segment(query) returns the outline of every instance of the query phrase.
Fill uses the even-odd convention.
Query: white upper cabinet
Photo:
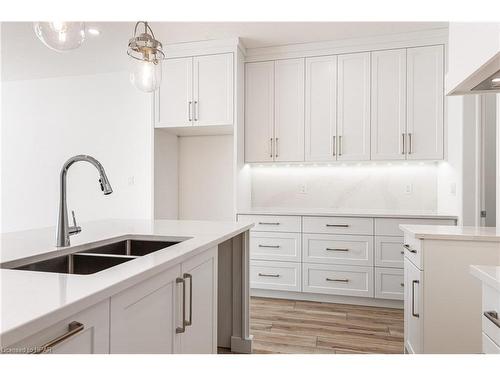
[[[443,84],[443,45],[432,46],[411,48],[407,49],[407,87],[407,124],[408,142],[407,158],[420,160],[431,159],[443,159],[443,136],[444,131],[443,116],[444,89]]]
[[[272,161],[274,158],[274,107],[274,61],[266,62],[246,63],[245,87],[245,162],[261,162]]]
[[[192,57],[168,59],[163,63],[163,79],[159,90],[155,93],[156,103],[155,127],[160,128],[195,126],[221,126],[233,124],[234,77],[233,53]]]
[[[398,49],[372,52],[371,61],[372,68],[371,73],[371,160],[397,160],[406,158],[405,144],[406,140],[406,49]]]
[[[274,111],[275,117],[275,138],[274,153],[275,161],[281,161],[292,162],[304,160],[304,59],[294,59],[280,60],[275,62],[275,107]]]
[[[358,53],[342,55],[338,55],[338,108],[337,112],[338,116],[337,129],[337,160],[370,160],[370,52],[367,53]]]
[[[192,70],[192,58],[179,58],[166,60],[163,64],[163,77],[161,85],[156,94],[156,116],[155,127],[169,127],[188,126],[192,125],[192,118],[191,114],[192,110],[193,91]]]
[[[305,161],[323,161],[336,160],[336,154],[335,143],[336,139],[337,78],[337,56],[326,56],[320,57],[306,58],[305,62],[306,66],[305,91]]]
[[[220,54],[218,55],[212,55],[195,57],[193,65],[194,73],[194,100],[193,115],[194,125],[202,126],[219,125],[233,125],[233,54]]]

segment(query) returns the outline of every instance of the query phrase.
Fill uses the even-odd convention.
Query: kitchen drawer
[[[250,284],[251,288],[264,289],[291,291],[301,291],[301,270],[300,263],[284,262],[258,261],[254,260],[250,262]]]
[[[375,267],[375,298],[387,299],[402,300],[404,299],[404,271],[403,269]]]
[[[422,241],[406,234],[405,234],[403,246],[404,251],[405,255],[415,266],[421,270],[423,270],[423,250]]]
[[[373,266],[373,236],[336,235],[322,234],[303,234],[303,261],[309,263],[318,263],[335,264]]]
[[[283,233],[261,232],[251,232],[250,237],[250,258],[253,260],[265,260],[286,261],[301,262],[301,242],[299,233]]]
[[[353,266],[327,265],[303,263],[303,291],[307,292],[337,295],[342,295],[368,297],[374,297],[373,272],[373,267]]]
[[[404,255],[404,251],[403,244],[404,238],[402,237],[379,236],[375,236],[375,266],[384,267],[403,268]]]
[[[252,222],[256,225],[250,230],[253,231],[280,232],[292,232],[301,233],[301,216],[259,215],[238,215],[238,221],[245,222]]]
[[[483,331],[482,336],[482,345],[483,353],[486,354],[500,354],[500,346],[496,345],[495,342],[492,341],[490,337],[488,337]]]
[[[303,217],[303,232],[306,233],[342,234],[373,235],[373,219],[371,218],[336,217]]]
[[[456,221],[451,219],[414,219],[392,218],[375,218],[375,235],[392,236],[402,236],[405,234],[403,232],[399,227],[400,224],[412,225],[412,224],[419,225],[456,225]]]
[[[493,322],[498,322],[500,325],[500,292],[487,284],[483,283],[482,294],[482,310],[483,314],[482,319],[482,331],[486,334],[495,342],[497,346],[500,346],[500,327]],[[497,318],[495,320],[495,313]],[[487,314],[490,318],[488,320]]]

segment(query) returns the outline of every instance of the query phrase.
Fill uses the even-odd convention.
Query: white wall
[[[2,87],[2,147],[1,151],[2,203],[2,232],[55,225],[57,218],[60,168],[69,157],[81,153],[92,155],[102,162],[114,190],[110,196],[103,196],[100,190],[96,171],[90,164],[80,163],[73,165],[68,174],[68,209],[74,209],[80,222],[105,218],[150,218],[151,214],[151,97],[137,90],[129,83],[128,72],[104,74],[3,82]]]
[[[252,167],[252,207],[261,207],[329,208],[334,209],[377,209],[419,211],[437,211],[437,175],[438,167],[433,163],[386,163],[379,162],[373,163],[354,164],[325,166],[273,166]],[[300,187],[305,183],[307,194],[300,193]],[[411,193],[406,193],[406,186],[411,184]]]
[[[178,142],[178,138],[176,135],[169,133],[163,129],[156,129],[154,139],[154,208],[154,219],[177,219],[179,206],[178,199]]]
[[[179,164],[178,168],[179,178],[178,192],[179,196],[179,219],[214,220],[235,220],[233,201],[233,135],[221,135],[219,136],[205,136],[179,137]]]

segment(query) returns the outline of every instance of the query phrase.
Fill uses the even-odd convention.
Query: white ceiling
[[[87,23],[101,30],[101,35],[96,37],[89,36],[87,41],[80,49],[63,53],[54,52],[45,47],[34,35],[31,23],[19,23],[2,23],[2,80],[15,80],[97,73],[126,70],[129,62],[125,52],[127,43],[133,31],[134,23],[123,22]],[[151,25],[156,35],[164,44],[234,37],[240,37],[244,45],[248,48],[293,44],[317,41],[327,41],[420,31],[448,27],[448,22],[153,22]]]

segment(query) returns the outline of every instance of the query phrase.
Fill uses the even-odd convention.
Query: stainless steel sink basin
[[[151,253],[172,246],[182,241],[162,241],[144,240],[128,239],[95,248],[90,250],[81,252],[81,253],[104,254],[118,255],[137,256],[143,256]]]
[[[13,269],[46,272],[87,275],[95,273],[134,259],[136,257],[120,257],[106,256],[94,254],[82,254],[76,253],[33,263],[23,266],[15,268]]]

